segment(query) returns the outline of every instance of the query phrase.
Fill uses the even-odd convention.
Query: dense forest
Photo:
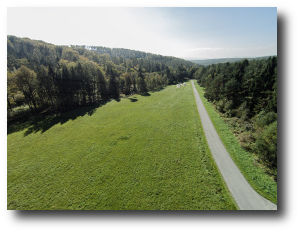
[[[126,49],[112,49],[103,47],[77,46],[58,46],[40,41],[33,40],[26,38],[20,38],[13,36],[7,36],[7,57],[8,83],[7,94],[8,120],[17,118],[18,114],[26,110],[32,114],[42,111],[57,111],[61,112],[83,106],[92,105],[104,102],[110,99],[119,99],[122,95],[141,94],[147,94],[148,91],[160,90],[167,85],[182,82],[192,76],[195,69],[193,63],[177,58],[158,55]]]
[[[268,167],[276,179],[277,171],[277,92],[277,57],[270,57],[265,59],[249,60],[244,60],[239,62],[231,63],[217,64],[198,68],[194,75],[200,85],[205,88],[205,97],[215,104],[216,108],[231,125],[244,148],[258,155],[260,161]]]

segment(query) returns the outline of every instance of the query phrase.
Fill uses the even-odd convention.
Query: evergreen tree
[[[111,98],[118,99],[120,98],[119,88],[119,84],[115,76],[113,75],[112,75],[109,80],[109,93]]]
[[[99,69],[97,69],[97,77],[98,91],[99,95],[103,101],[104,100],[107,99],[108,95],[107,97],[106,82],[104,76],[101,70]]]
[[[147,92],[148,90],[146,85],[144,73],[142,69],[143,68],[139,68],[138,72],[139,80],[139,85],[138,83],[139,88],[139,92],[142,94],[148,93]]]

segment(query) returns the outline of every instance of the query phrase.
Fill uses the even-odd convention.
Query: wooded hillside
[[[193,68],[193,63],[177,58],[158,55],[126,49],[113,49],[102,47],[72,46],[58,46],[40,41],[33,40],[26,38],[20,38],[13,36],[7,36],[7,41],[8,99],[7,97],[9,118],[13,116],[18,108],[22,109],[25,106],[29,107],[29,111],[36,112],[45,109],[52,111],[64,111],[81,106],[97,104],[110,99],[110,98],[119,99],[120,95],[145,94],[149,91],[159,90],[167,85],[182,82],[190,77],[195,68]]]

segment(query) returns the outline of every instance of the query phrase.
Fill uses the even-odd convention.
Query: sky
[[[253,57],[277,55],[277,9],[273,7],[269,8],[233,8],[229,7],[223,8],[209,8],[205,7],[195,8],[89,8],[29,8],[15,8],[8,8],[7,23],[7,34],[41,40],[58,45],[91,45],[115,48],[125,48],[188,59],[205,59],[235,57]]]

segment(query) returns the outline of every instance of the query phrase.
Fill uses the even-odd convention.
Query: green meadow
[[[150,92],[148,96],[135,95],[128,98],[123,98],[118,102],[114,100],[90,111],[79,110],[67,113],[59,117],[47,116],[34,123],[27,123],[20,127],[14,126],[13,130],[8,129],[7,143],[8,149],[8,201],[8,209],[36,209],[40,210],[63,209],[88,210],[88,209],[107,210],[228,210],[237,208],[222,179],[209,151],[201,125],[190,83],[186,87],[180,88],[170,86],[158,92]]]

